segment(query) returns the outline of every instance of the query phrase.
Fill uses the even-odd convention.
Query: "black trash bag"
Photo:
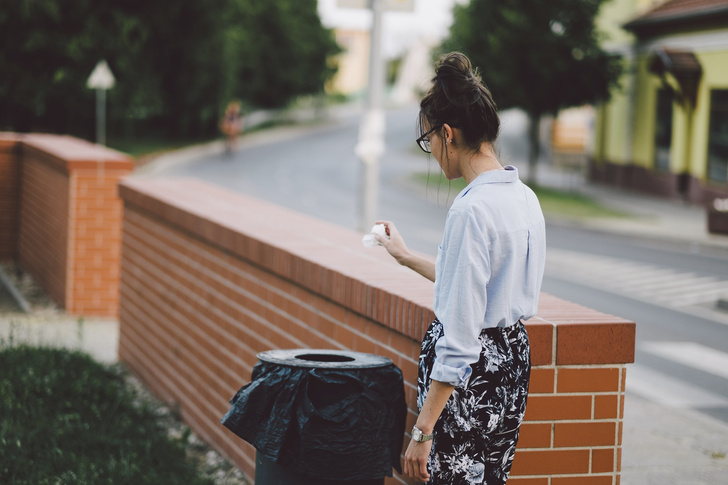
[[[403,379],[400,369],[392,364],[375,368],[353,369],[296,367],[260,361],[253,368],[251,383],[242,387],[230,401],[232,406],[222,419],[222,424],[238,436],[253,445],[260,454],[293,472],[320,479],[335,480],[369,480],[392,476],[392,466],[401,474],[400,456],[402,448],[406,415]]]

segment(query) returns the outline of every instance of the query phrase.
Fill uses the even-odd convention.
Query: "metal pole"
[[[355,151],[360,160],[360,175],[359,208],[357,228],[360,232],[368,232],[376,218],[378,195],[379,159],[384,151],[385,116],[381,106],[384,86],[384,75],[381,54],[381,25],[384,0],[371,0],[372,24],[370,36],[370,59],[366,108],[360,127],[358,144]]]
[[[105,145],[105,115],[106,93],[106,89],[96,89],[96,116],[97,120],[96,125],[96,142],[101,145]]]

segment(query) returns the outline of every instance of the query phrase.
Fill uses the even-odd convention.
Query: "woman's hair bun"
[[[482,142],[494,142],[497,137],[500,124],[495,103],[490,92],[482,82],[478,71],[474,69],[468,57],[458,52],[452,52],[441,57],[435,65],[435,76],[432,80],[432,85],[420,103],[419,133],[423,134],[423,121],[427,121],[428,126],[447,124],[461,130],[466,145],[477,150]]]
[[[456,106],[464,107],[477,102],[481,94],[480,90],[482,86],[481,79],[477,72],[473,70],[470,60],[464,55],[458,52],[453,52],[442,57],[437,63],[435,67],[436,76],[432,81],[440,84],[445,95],[450,102]]]

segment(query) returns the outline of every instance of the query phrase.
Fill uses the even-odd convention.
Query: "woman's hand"
[[[388,251],[391,256],[401,264],[404,265],[406,260],[409,255],[409,251],[404,241],[393,222],[389,221],[376,221],[376,224],[384,224],[387,236],[375,235],[376,240]]]
[[[407,247],[404,241],[393,222],[389,221],[377,221],[376,224],[384,224],[387,236],[375,235],[376,240],[381,244],[398,263],[411,269],[433,282],[435,281],[435,263],[418,256],[412,254]]]
[[[432,446],[432,441],[418,442],[411,440],[405,453],[403,471],[406,476],[417,480],[423,483],[429,481],[430,477],[427,468],[428,458],[430,454]]]

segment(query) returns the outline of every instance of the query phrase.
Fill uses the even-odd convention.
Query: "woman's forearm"
[[[440,416],[455,387],[450,384],[432,380],[424,403],[416,421],[416,426],[425,434],[430,434],[432,433],[436,423]]]
[[[435,282],[435,263],[415,255],[408,253],[398,260],[399,263],[413,270],[431,281]]]
[[[431,281],[435,282],[435,263],[419,256],[414,255],[410,252],[395,225],[390,221],[377,221],[377,224],[382,224],[385,226],[386,236],[379,234],[374,236],[377,240],[390,254],[400,264],[413,270]]]
[[[426,398],[415,425],[425,434],[433,434],[434,427],[454,389],[452,385],[432,380]],[[427,468],[427,463],[432,447],[432,439],[422,442],[411,440],[406,450],[403,465],[403,471],[406,475],[422,482],[427,482],[430,478],[430,474]]]

